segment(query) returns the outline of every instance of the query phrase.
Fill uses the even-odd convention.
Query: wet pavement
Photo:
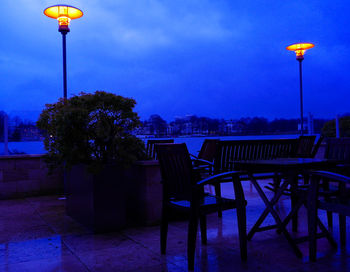
[[[180,221],[170,223],[169,227],[167,252],[164,256],[160,254],[159,237],[159,226],[143,227],[127,229],[120,232],[96,235],[87,230],[65,214],[64,200],[59,200],[57,195],[13,200],[0,201],[0,271],[100,271],[104,272],[113,271],[150,271],[154,272],[163,271],[187,271],[187,223]],[[350,271],[349,240],[345,249],[333,249],[325,238],[318,240],[318,261],[311,264],[308,259],[308,245],[305,243],[298,245],[305,256],[300,259],[296,257],[283,235],[278,235],[275,230],[266,231],[255,234],[252,240],[248,242],[248,262],[242,262],[240,258],[236,214],[234,210],[224,211],[222,220],[215,214],[208,216],[208,242],[207,246],[201,245],[198,235],[195,264],[195,271],[308,271]],[[250,185],[248,181],[244,185],[246,197],[248,202],[247,211],[248,230],[251,228],[265,207],[254,189]],[[304,236],[307,229],[305,209],[300,210],[299,231],[293,234],[289,225],[288,228],[293,237]],[[290,209],[290,201],[285,195],[279,202],[277,208],[283,218]],[[335,214],[334,220],[333,235],[338,243],[339,239],[337,218]],[[232,197],[231,184],[225,184],[223,192],[227,197]],[[274,223],[273,218],[269,215],[264,224]],[[320,211],[321,219],[326,224],[325,213]]]

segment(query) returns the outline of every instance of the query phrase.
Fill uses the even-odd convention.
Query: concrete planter
[[[44,155],[13,155],[9,156],[0,156],[0,199],[8,199],[53,194],[63,194],[63,171],[60,169],[56,169],[53,173],[49,173],[47,166],[44,159]]]
[[[106,166],[102,172],[96,175],[89,174],[84,165],[74,166],[68,175],[67,190],[67,214],[82,224],[90,228],[95,232],[106,232],[119,230],[131,226],[146,225],[158,223],[160,219],[161,199],[161,189],[159,167],[157,162],[145,161],[136,163],[128,169],[123,169],[113,166]]]

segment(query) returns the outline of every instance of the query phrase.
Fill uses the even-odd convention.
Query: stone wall
[[[30,196],[50,194],[58,194],[63,192],[63,176],[62,171],[56,171],[49,176],[47,167],[43,157],[43,155],[12,155],[10,156],[0,156],[0,199],[20,198]]]

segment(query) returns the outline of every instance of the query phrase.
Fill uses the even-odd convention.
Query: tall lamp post
[[[48,7],[44,10],[44,14],[49,17],[58,20],[59,27],[58,31],[62,34],[63,56],[63,96],[66,101],[67,98],[67,79],[66,56],[66,34],[70,31],[69,26],[71,20],[79,18],[83,16],[83,12],[79,9],[72,6],[66,5],[56,5]]]
[[[301,135],[303,135],[303,97],[302,78],[302,62],[304,59],[304,54],[306,50],[314,47],[315,45],[311,43],[295,43],[297,44],[293,44],[286,47],[286,49],[291,51],[295,51],[296,55],[296,59],[299,63],[300,86],[300,111],[301,129]]]

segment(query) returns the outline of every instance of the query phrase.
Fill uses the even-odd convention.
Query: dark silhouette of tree
[[[148,121],[150,123],[151,127],[151,133],[157,136],[161,136],[166,135],[167,129],[167,125],[166,121],[161,118],[158,114],[155,114],[151,115]]]
[[[339,118],[339,123],[340,137],[350,137],[350,116],[346,116]],[[335,137],[336,135],[336,130],[335,119],[325,123],[323,128],[322,129],[322,134],[327,137]]]
[[[0,140],[1,142],[4,141],[4,121],[6,113],[4,111],[0,111]]]
[[[269,123],[269,130],[273,132],[284,132],[297,131],[298,125],[298,119],[275,119]]]
[[[266,132],[268,129],[268,121],[266,118],[260,117],[255,117],[250,120],[250,121],[247,125],[247,132],[250,133],[256,133],[258,134]]]
[[[19,127],[15,127],[14,131],[12,133],[9,137],[9,140],[12,141],[16,142],[21,141],[22,137],[21,136],[21,131]]]

